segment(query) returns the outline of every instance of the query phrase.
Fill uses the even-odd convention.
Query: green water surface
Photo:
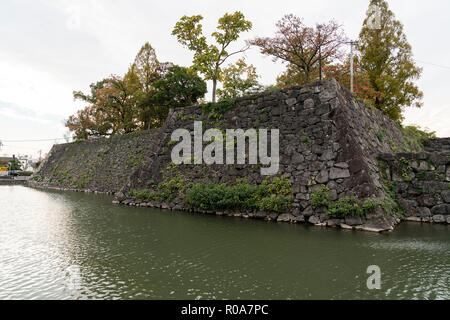
[[[450,299],[450,228],[446,225],[403,223],[391,234],[379,234],[232,218],[113,205],[109,196],[42,191],[19,186],[0,186],[0,299]],[[368,290],[366,283],[369,276],[366,271],[371,264],[381,268],[381,290]]]

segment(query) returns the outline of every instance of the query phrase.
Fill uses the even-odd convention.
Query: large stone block
[[[324,184],[329,181],[327,180],[329,179],[328,170],[324,169],[325,170],[322,170],[316,178],[316,182],[320,184]]]
[[[278,216],[277,221],[278,222],[288,222],[292,221],[295,217],[293,215],[289,214],[282,214]]]
[[[438,223],[446,223],[446,217],[443,215],[435,215],[432,217],[433,221],[433,222]]]
[[[348,216],[350,217],[345,217],[345,224],[349,225],[350,226],[355,226],[360,225],[362,224],[362,220],[360,216]]]
[[[318,217],[314,215],[313,215],[309,217],[308,222],[312,224],[319,224],[321,222],[319,217]]]
[[[417,215],[420,217],[430,217],[431,215],[431,210],[429,208],[425,207],[419,207],[417,210]]]
[[[350,177],[350,173],[348,169],[343,169],[334,167],[330,169],[329,179],[334,180],[346,178]]]
[[[449,215],[450,213],[450,204],[442,204],[440,205],[434,206],[431,210],[432,215]]]
[[[450,203],[450,190],[446,190],[441,193],[442,197],[442,199],[445,201],[443,202]]]

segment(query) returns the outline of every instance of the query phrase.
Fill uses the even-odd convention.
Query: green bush
[[[321,186],[320,188],[315,190],[311,195],[310,202],[312,206],[317,208],[322,207],[326,207],[327,209],[326,214],[333,218],[342,218],[347,216],[364,215],[369,212],[374,210],[380,203],[375,199],[367,199],[361,205],[361,201],[355,197],[345,197],[338,200],[334,202],[330,201],[331,196],[329,188],[325,186]]]
[[[259,210],[263,211],[272,212],[276,212],[280,213],[284,212],[290,207],[292,200],[292,198],[285,196],[276,196],[272,195],[272,196],[262,198],[259,202]]]
[[[354,197],[345,197],[340,199],[337,202],[328,204],[327,214],[331,217],[336,218],[343,218],[347,216],[365,216],[369,212],[375,210],[379,204],[377,200],[373,199],[368,199],[364,201],[361,206],[361,201]]]
[[[193,186],[186,194],[186,203],[192,207],[204,210],[259,210],[273,212],[285,212],[291,204],[292,200],[292,187],[291,183],[288,179],[280,178],[276,178],[271,182],[267,179],[260,185],[252,185],[243,180],[238,180],[236,184],[231,186],[224,184],[200,183]]]
[[[129,195],[134,198],[138,200],[152,200],[150,199],[154,197],[153,196],[152,192],[148,189],[143,189],[141,190],[130,190]]]
[[[375,210],[378,205],[378,201],[377,201],[374,199],[368,199],[363,203],[362,208],[363,212],[366,213]]]
[[[176,176],[171,178],[170,179],[166,177],[157,188],[157,191],[153,191],[149,189],[131,190],[129,191],[129,195],[137,200],[144,201],[149,200],[163,202],[168,200],[172,201],[179,193],[185,191],[186,185],[184,178],[180,175]]]
[[[406,152],[417,151],[421,151],[424,149],[423,142],[429,139],[436,138],[435,132],[430,132],[426,130],[428,129],[422,130],[420,127],[413,125],[409,126],[399,126],[404,136],[404,144],[403,148]]]
[[[327,214],[331,217],[336,218],[341,218],[346,216],[363,215],[363,210],[359,205],[357,199],[354,197],[345,197],[340,199],[334,203],[330,203],[327,210]]]
[[[325,186],[321,186],[320,188],[316,190],[311,194],[311,199],[310,201],[313,207],[326,207],[329,205],[330,201],[331,194],[329,188]]]

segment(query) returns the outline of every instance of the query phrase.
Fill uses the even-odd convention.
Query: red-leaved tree
[[[314,80],[315,71],[318,70],[319,60],[321,59],[324,66],[334,61],[342,59],[344,55],[341,49],[342,45],[347,41],[341,26],[337,22],[333,21],[312,27],[309,27],[304,24],[302,19],[292,14],[284,16],[276,25],[277,29],[275,37],[258,37],[253,40],[249,41],[250,44],[259,47],[262,54],[271,56],[276,60],[281,60],[288,63],[288,67],[297,69],[303,76],[299,78],[305,83]]]

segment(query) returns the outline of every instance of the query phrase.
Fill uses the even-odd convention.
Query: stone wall
[[[382,176],[397,195],[399,204],[404,210],[404,215],[406,220],[422,222],[450,223],[450,153],[436,153],[422,152],[420,153],[399,153],[394,155],[388,154],[383,154],[379,155],[380,165]]]
[[[438,138],[434,139],[430,139],[426,141],[425,141],[424,145],[425,151],[430,152],[446,152],[450,153],[450,138]]]
[[[30,179],[30,186],[67,190],[71,190],[114,194],[122,188],[136,168],[146,161],[151,155],[157,145],[154,138],[155,132],[145,131],[108,138],[97,138],[86,141],[54,145],[47,157]]]
[[[169,190],[174,194],[167,200],[144,200],[134,198],[137,191],[157,192],[171,181],[187,186],[202,182],[234,184],[240,179],[245,179],[253,185],[261,184],[266,177],[261,175],[261,166],[248,164],[238,165],[172,165],[171,152],[175,143],[170,138],[174,130],[181,128],[193,131],[194,121],[203,121],[204,129],[217,128],[223,132],[227,129],[280,129],[280,164],[277,176],[289,179],[292,184],[293,198],[291,208],[284,213],[264,212],[209,212],[279,221],[298,222],[363,229],[374,231],[390,230],[400,220],[379,207],[371,214],[364,217],[348,217],[340,219],[330,219],[323,208],[311,207],[311,195],[322,186],[330,188],[331,202],[347,196],[354,196],[361,200],[369,198],[382,199],[390,195],[384,188],[377,157],[380,153],[394,153],[399,150],[423,151],[420,144],[412,143],[397,124],[380,113],[355,100],[350,93],[334,79],[302,86],[272,91],[236,99],[234,102],[204,107],[194,106],[171,110],[162,128],[153,131],[55,146],[46,160],[32,178],[31,186],[111,193],[116,194],[113,202],[144,207],[154,207],[181,210],[192,210],[184,201],[186,190]]]
[[[225,214],[263,218],[271,220],[312,223],[317,224],[345,225],[350,228],[365,226],[370,229],[387,230],[399,221],[378,211],[367,221],[363,218],[354,219],[330,220],[323,210],[313,209],[310,203],[311,194],[320,186],[325,185],[331,189],[331,201],[347,196],[355,196],[361,199],[372,197],[384,197],[386,194],[380,181],[376,155],[382,152],[393,152],[394,147],[405,144],[405,139],[397,124],[383,116],[380,112],[367,108],[364,104],[356,102],[347,90],[343,88],[334,80],[302,86],[268,92],[235,100],[234,106],[223,114],[218,122],[212,115],[198,107],[192,107],[173,110],[169,115],[164,128],[159,151],[133,174],[129,181],[117,196],[115,202],[133,205],[167,208],[180,210],[188,209],[183,202],[184,194],[176,194],[173,201],[160,203],[153,201],[137,200],[130,196],[130,191],[148,189],[156,191],[160,184],[175,177],[180,177],[186,185],[190,183],[207,182],[232,184],[243,178],[254,184],[260,184],[264,178],[259,172],[259,168],[252,165],[186,165],[172,166],[170,156],[170,135],[177,128],[193,129],[194,121],[203,121],[207,128],[234,129],[263,128],[280,130],[280,167],[278,176],[290,179],[293,186],[294,198],[291,210],[283,215],[270,212],[229,212]]]

